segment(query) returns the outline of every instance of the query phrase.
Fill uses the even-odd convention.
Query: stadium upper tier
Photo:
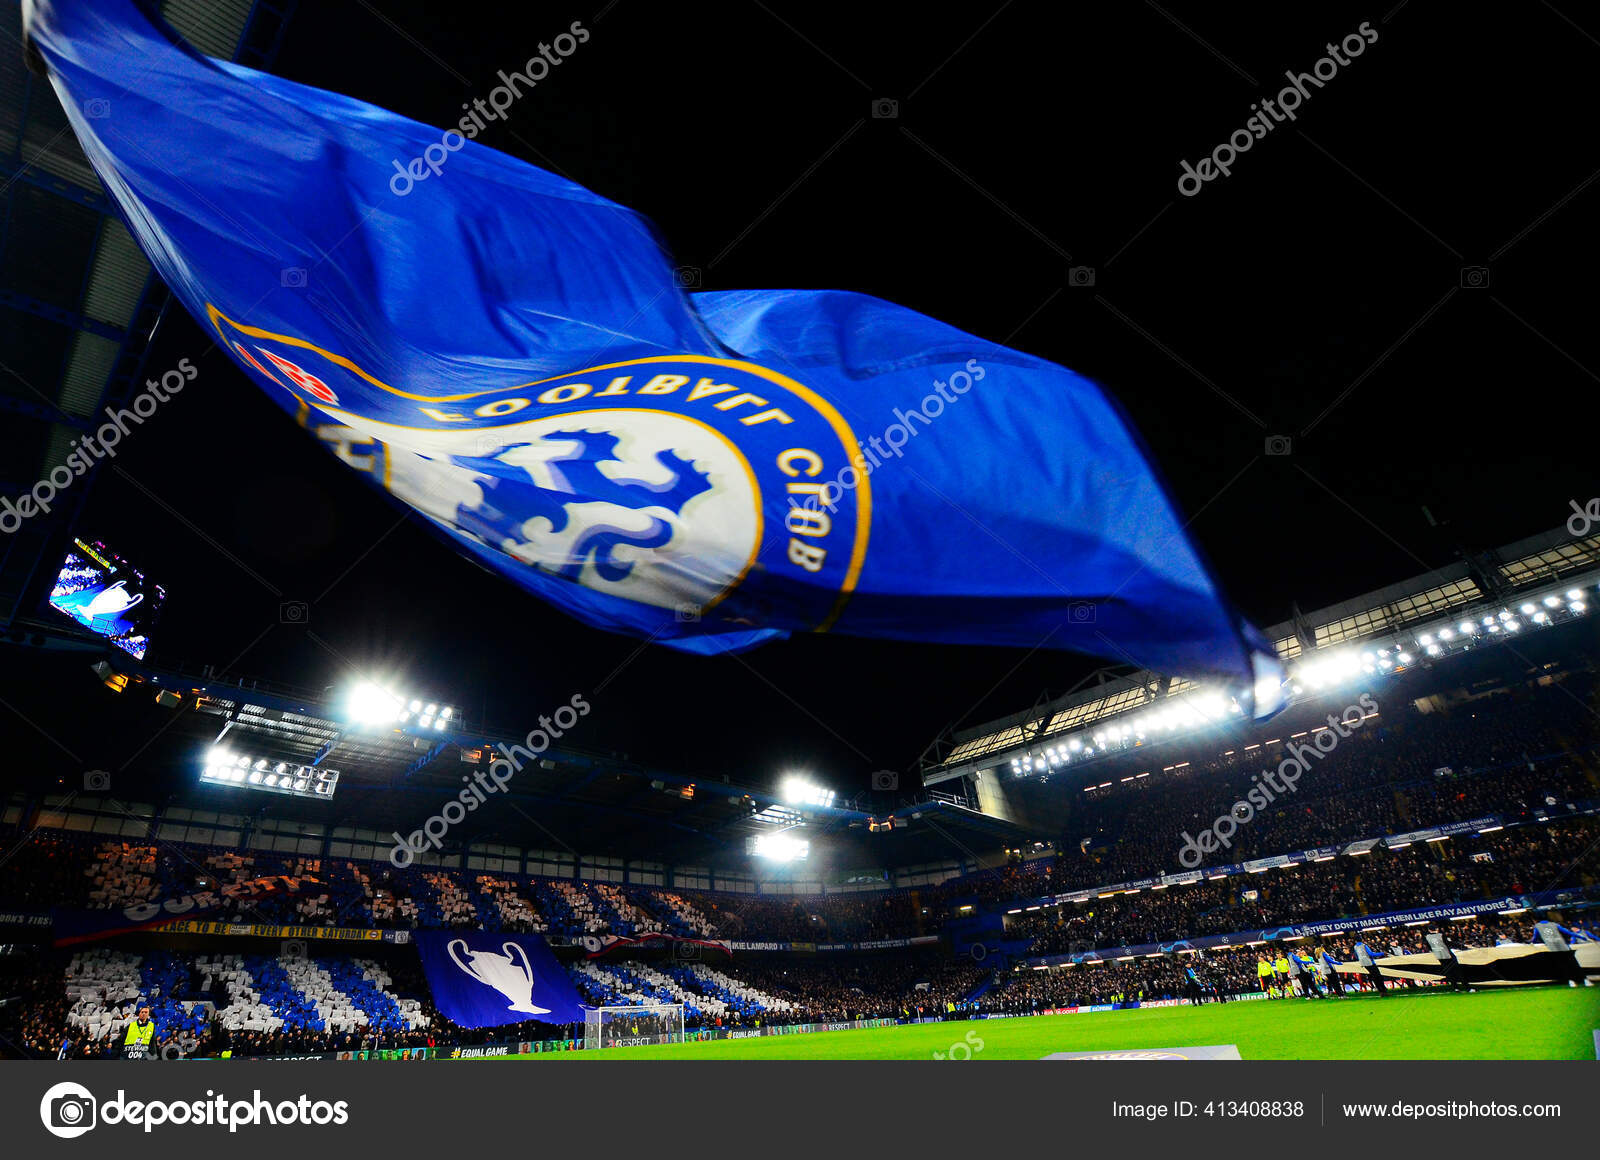
[[[1271,627],[1265,632],[1290,674],[1289,704],[1344,685],[1372,692],[1386,679],[1478,649],[1514,642],[1591,616],[1600,597],[1600,536],[1577,538],[1559,528]],[[1044,699],[1029,710],[971,728],[947,731],[923,754],[922,781],[928,786],[981,773],[1000,778],[1063,774],[1166,739],[1196,733],[1246,713],[1237,691],[1151,672],[1106,669],[1062,697]]]

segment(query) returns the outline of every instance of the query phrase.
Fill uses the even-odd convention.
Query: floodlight
[[[777,862],[789,862],[806,858],[809,852],[809,844],[807,840],[793,838],[784,833],[757,835],[752,839],[751,852],[760,857]]]
[[[819,807],[831,806],[835,797],[834,792],[813,784],[798,776],[790,776],[783,781],[781,793],[784,801],[792,805],[807,805]]]
[[[350,718],[358,724],[384,725],[392,723],[400,717],[403,703],[398,697],[372,682],[361,682],[350,692],[347,708]]]

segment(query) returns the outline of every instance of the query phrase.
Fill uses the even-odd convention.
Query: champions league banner
[[[532,1020],[558,1025],[584,1023],[583,1007],[578,992],[541,937],[500,932],[420,931],[413,932],[436,1007],[457,1025],[467,1028],[489,1027]]]
[[[1060,647],[1131,660],[1168,674],[1213,674],[1263,690],[1257,712],[1276,710],[1282,673],[1270,644],[1232,611],[1123,415],[1098,386],[1069,370],[978,338],[893,303],[845,291],[743,290],[685,294],[653,228],[635,212],[473,140],[484,126],[470,114],[443,133],[376,107],[193,53],[130,0],[25,0],[24,30],[31,61],[48,73],[83,148],[139,243],[178,298],[245,373],[342,461],[422,514],[459,549],[590,625],[712,655],[811,630],[962,644]],[[591,35],[579,22],[554,40],[575,52]]]

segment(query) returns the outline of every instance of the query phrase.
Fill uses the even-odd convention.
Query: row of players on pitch
[[[1258,957],[1256,968],[1259,986],[1268,999],[1299,997],[1310,999],[1331,995],[1343,997],[1346,985],[1338,970],[1339,960],[1325,947],[1314,954],[1306,954],[1296,949],[1280,949],[1275,960],[1264,954]],[[1382,977],[1373,968],[1368,977],[1381,993],[1383,987]],[[1357,942],[1356,948],[1366,951],[1369,959],[1375,959],[1384,954]],[[1400,953],[1398,947],[1391,953]],[[1360,985],[1351,980],[1351,986]]]
[[[1375,966],[1367,965],[1365,975],[1340,974],[1341,961],[1328,945],[1308,954],[1297,948],[1280,948],[1275,957],[1266,952],[1257,957],[1256,972],[1260,991],[1268,999],[1343,997],[1347,990],[1375,989],[1380,995],[1386,991],[1386,981]],[[1203,953],[1184,967],[1186,997],[1195,1005],[1208,1001],[1227,1002],[1229,988],[1213,977]],[[1364,966],[1384,956],[1405,954],[1397,942],[1389,951],[1379,951],[1358,940],[1352,949]],[[1415,985],[1408,980],[1399,980],[1407,988]]]

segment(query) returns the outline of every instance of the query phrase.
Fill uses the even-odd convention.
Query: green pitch
[[[1600,1025],[1600,988],[1543,988],[1467,993],[1405,993],[1334,1000],[1287,1000],[931,1024],[555,1054],[509,1057],[540,1060],[619,1059],[935,1059],[937,1052],[964,1059],[969,1047],[974,1059],[1037,1059],[1054,1052],[1236,1044],[1243,1059],[1595,1059],[1594,1032]]]

